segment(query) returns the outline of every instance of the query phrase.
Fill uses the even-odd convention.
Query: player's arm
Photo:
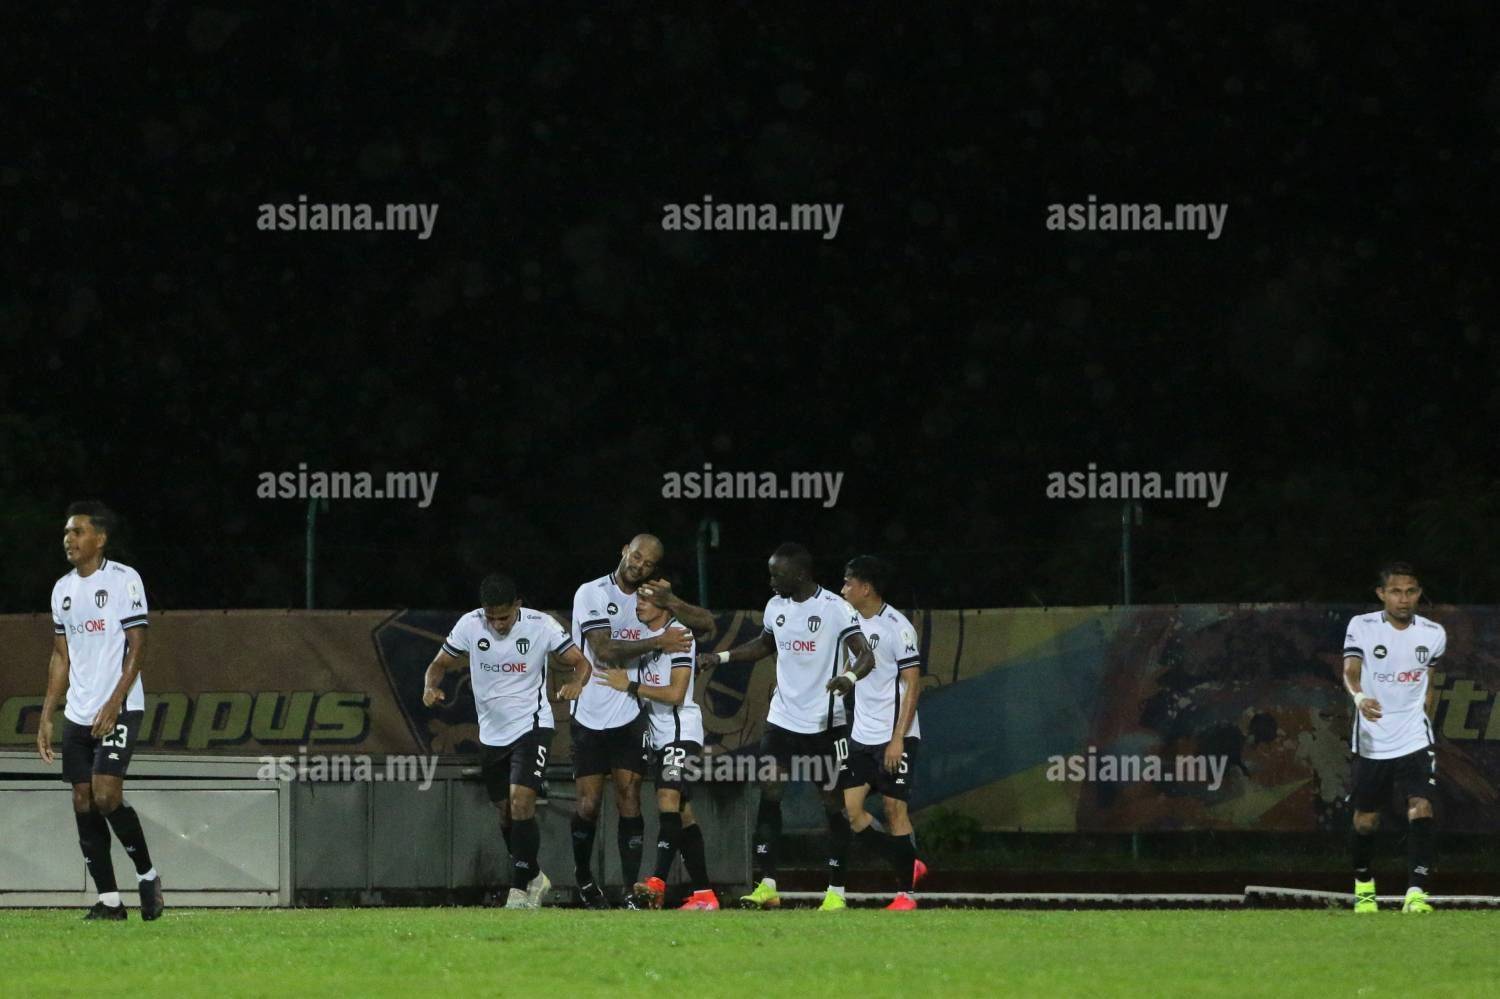
[[[605,683],[614,689],[649,700],[677,707],[684,703],[693,668],[690,661],[673,664],[671,683],[666,686],[643,685],[630,679],[627,671],[619,667],[603,670],[595,682]]]
[[[697,656],[697,668],[703,669],[716,664],[734,662],[755,662],[774,654],[776,650],[774,638],[769,632],[762,631],[757,637],[730,650],[716,653],[702,653]]]
[[[883,762],[886,770],[893,773],[898,769],[904,750],[904,740],[909,733],[912,722],[915,717],[921,686],[921,669],[919,661],[900,668],[897,680],[901,694],[900,709],[897,719],[893,736],[886,749]]]
[[[621,663],[656,650],[671,654],[686,651],[691,647],[693,640],[691,633],[684,628],[669,628],[661,634],[650,638],[635,640],[624,640],[612,638],[607,627],[600,627],[585,633],[584,637],[594,654],[596,660],[609,663]]]
[[[445,648],[440,648],[427,668],[424,675],[424,687],[422,697],[423,705],[430,707],[446,702],[446,695],[440,686],[442,679],[446,673],[461,663],[459,657],[452,654]]]
[[[844,641],[852,661],[844,673],[830,680],[825,689],[844,695],[854,688],[854,684],[868,674],[874,668],[874,654],[863,633],[856,628],[845,636]]]
[[[575,700],[579,697],[583,684],[588,681],[592,673],[591,664],[576,645],[570,644],[558,657],[563,665],[570,668],[572,672],[569,680],[559,688],[558,695],[562,700]]]
[[[654,579],[642,585],[640,591],[654,603],[667,609],[683,624],[696,633],[708,633],[714,631],[715,623],[712,612],[685,601],[672,590],[669,582],[664,579]]]
[[[50,765],[54,760],[52,748],[52,717],[58,704],[66,692],[68,685],[70,659],[65,635],[54,635],[54,644],[49,658],[48,681],[38,729],[36,744],[40,758]]]
[[[134,627],[126,630],[126,651],[120,680],[108,699],[95,717],[91,734],[100,738],[113,732],[125,699],[129,691],[138,678],[142,668],[146,641],[147,627]]]
[[[1361,657],[1346,655],[1343,661],[1343,678],[1346,689],[1354,700],[1356,708],[1365,719],[1372,721],[1378,720],[1382,717],[1381,705],[1371,696],[1362,692],[1361,679],[1363,661]]]

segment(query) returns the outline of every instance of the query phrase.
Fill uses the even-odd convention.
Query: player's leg
[[[887,851],[898,877],[899,893],[893,906],[899,908],[915,908],[914,901],[909,907],[902,900],[910,900],[914,889],[926,872],[926,866],[918,859],[914,829],[909,818],[908,803],[920,740],[906,739],[903,746],[903,752],[894,771],[884,770],[883,761],[878,776],[878,787],[883,799],[888,834],[886,838]]]
[[[508,796],[509,747],[497,747],[480,743],[480,776],[485,788],[487,798],[496,811],[497,823],[509,857],[512,831],[512,820],[509,807]],[[500,887],[499,892],[503,895],[507,890]],[[511,889],[518,887],[511,883]]]
[[[682,809],[682,831],[680,841],[680,850],[693,892],[690,902],[695,902],[695,908],[718,908],[718,903],[712,889],[706,863],[706,853],[701,826],[697,822],[691,803],[685,791]]]
[[[640,799],[642,778],[640,774],[628,769],[614,769],[610,777],[615,790],[617,807],[619,814],[617,829],[617,845],[622,871],[623,882],[628,890],[638,882],[644,852],[644,820],[641,814]]]
[[[1431,912],[1426,890],[1433,859],[1434,818],[1433,799],[1437,792],[1435,749],[1429,748],[1398,760],[1401,789],[1407,803],[1409,884],[1402,911],[1411,912]]]
[[[81,852],[98,894],[97,904],[90,911],[88,918],[125,918],[125,911],[119,895],[110,852],[110,833],[107,819],[94,808],[91,781],[72,784],[72,799]],[[101,906],[109,911],[100,913]]]
[[[1353,790],[1350,798],[1353,809],[1351,836],[1351,850],[1355,880],[1355,912],[1374,912],[1378,910],[1377,895],[1372,872],[1372,866],[1376,835],[1380,822],[1380,808],[1390,792],[1388,761],[1370,760],[1356,755],[1353,766]]]
[[[161,880],[153,864],[138,814],[123,798],[123,784],[132,756],[144,713],[140,710],[119,713],[114,731],[103,737],[95,753],[91,786],[95,809],[102,814],[131,859],[135,868],[143,918],[149,921],[159,917],[164,907]]]
[[[809,740],[807,748],[814,751],[819,762],[814,771],[822,776],[818,790],[823,804],[829,835],[827,856],[828,886],[821,909],[845,909],[844,886],[849,848],[853,833],[845,809],[844,795],[841,788],[846,782],[843,777],[849,744],[846,727],[830,730],[814,740]]]
[[[596,909],[609,907],[595,880],[591,866],[605,779],[609,766],[601,744],[602,732],[579,725],[576,721],[572,724],[573,758],[576,795],[575,812],[571,822],[571,835],[576,877],[581,899],[586,907]]]
[[[663,903],[670,870],[679,852],[682,829],[682,794],[676,788],[664,786],[658,776],[656,795],[658,811],[658,832],[653,874],[641,882],[635,884],[634,891],[650,908],[660,908]]]
[[[641,787],[649,752],[649,731],[643,723],[639,722],[613,730],[611,772],[619,818],[617,829],[617,844],[625,889],[630,893],[639,881],[644,851],[644,823],[640,803]]]
[[[122,919],[127,917],[119,896],[110,851],[110,833],[107,819],[95,807],[92,790],[93,765],[99,741],[93,737],[89,728],[65,719],[62,737],[62,766],[64,778],[72,787],[72,801],[80,848],[98,895],[98,900],[85,917],[91,919]]]
[[[908,812],[907,801],[903,798],[887,793],[883,798],[889,833],[886,837],[889,856],[898,878],[898,900],[911,898],[917,881],[925,872],[925,866],[920,864],[917,855],[914,835]],[[899,908],[908,908],[903,904]]]
[[[783,826],[782,795],[793,752],[791,733],[767,722],[759,749],[758,762],[762,777],[754,832],[752,862],[756,884],[751,893],[740,898],[742,905],[757,908],[778,907],[780,900],[776,890],[777,857]]]
[[[545,776],[545,768],[554,732],[551,728],[535,728],[517,740],[510,754],[505,803],[511,826],[509,845],[512,865],[511,890],[507,908],[539,908],[552,884],[539,865],[540,833],[536,815],[537,801]]]

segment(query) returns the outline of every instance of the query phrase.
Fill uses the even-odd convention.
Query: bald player
[[[578,797],[572,827],[575,873],[583,906],[595,909],[610,907],[592,869],[592,857],[606,776],[614,786],[619,819],[617,838],[629,908],[641,907],[628,890],[639,878],[643,852],[644,824],[640,809],[640,786],[649,762],[649,737],[638,696],[590,681],[587,673],[574,679],[561,690],[564,697],[574,698],[571,732],[575,781]],[[580,586],[575,594],[572,616],[572,636],[593,669],[625,666],[638,657],[657,651],[672,655],[693,649],[692,631],[712,631],[712,614],[678,598],[667,581],[654,576],[665,551],[658,537],[640,533],[621,549],[619,562],[611,573]],[[645,638],[637,610],[638,592],[669,612],[683,627],[670,627],[656,635]]]

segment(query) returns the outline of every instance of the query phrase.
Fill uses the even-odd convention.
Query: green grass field
[[[1151,911],[1043,912],[948,910],[890,913],[875,910],[693,913],[598,913],[568,910],[517,912],[487,909],[342,909],[274,911],[170,911],[157,923],[81,923],[76,912],[0,911],[0,958],[6,996],[93,994],[134,995],[525,995],[552,987],[554,995],[841,995],[845,996],[1006,994],[1119,996],[1246,995],[1471,996],[1493,994],[1500,971],[1500,949],[1494,945],[1500,912],[1449,912],[1420,917],[1393,912],[1358,918],[1347,912],[1269,911]]]

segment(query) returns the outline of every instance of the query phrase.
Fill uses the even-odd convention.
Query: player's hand
[[[842,695],[848,693],[854,689],[854,681],[846,675],[842,674],[828,681],[825,686],[825,690]]]
[[[1361,702],[1359,710],[1364,718],[1371,721],[1376,721],[1380,719],[1383,713],[1381,706],[1377,700],[1371,697]]]
[[[110,699],[98,712],[94,720],[91,731],[94,737],[101,738],[114,731],[121,706],[118,701]]]
[[[446,702],[446,695],[441,688],[432,687],[428,687],[423,690],[422,701],[425,707],[433,707]]]
[[[899,769],[904,751],[904,740],[900,738],[894,738],[888,743],[883,756],[883,766],[886,771],[893,774]]]
[[[637,591],[655,605],[665,608],[669,608],[674,598],[674,594],[668,580],[661,578],[656,578],[641,585]]]
[[[696,659],[696,668],[695,672],[700,672],[712,666],[720,664],[718,653],[699,653]]]
[[[40,722],[36,739],[37,750],[41,759],[45,763],[50,764],[55,760],[51,745],[52,737],[52,720],[45,719]]]
[[[684,652],[691,648],[693,640],[690,631],[680,628],[671,628],[655,639],[656,648],[669,654],[673,653]]]
[[[570,701],[577,700],[581,693],[583,682],[581,679],[570,681],[558,689],[558,699]]]
[[[622,668],[607,668],[595,671],[595,682],[602,683],[618,691],[626,691],[630,682],[627,672]]]

